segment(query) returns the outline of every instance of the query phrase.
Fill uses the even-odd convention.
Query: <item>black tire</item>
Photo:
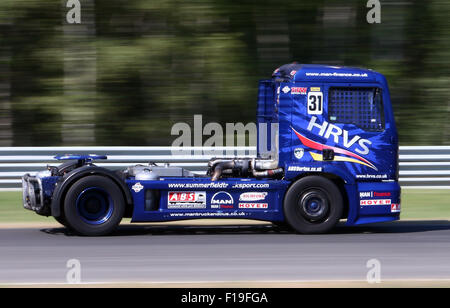
[[[320,176],[307,176],[294,183],[288,190],[285,196],[284,205],[284,212],[287,223],[296,231],[303,234],[314,234],[325,233],[331,230],[338,222],[342,216],[343,210],[343,199],[341,193],[336,185],[332,181]]]
[[[64,210],[67,226],[80,235],[93,236],[100,236],[109,234],[115,230],[120,223],[123,217],[125,209],[125,204],[122,192],[118,186],[111,179],[101,176],[87,176],[74,183],[67,192],[64,203]]]

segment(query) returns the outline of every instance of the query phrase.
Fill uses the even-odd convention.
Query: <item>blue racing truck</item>
[[[198,175],[180,167],[154,164],[130,166],[125,170],[111,170],[94,165],[95,160],[108,158],[100,155],[67,155],[54,158],[67,161],[58,166],[50,166],[35,176],[25,175],[23,179],[23,202],[25,208],[45,216],[52,216],[59,222],[80,235],[95,236],[108,234],[114,231],[124,217],[131,217],[132,222],[155,222],[207,218],[256,219],[287,225],[297,232],[307,234],[329,232],[342,218],[350,225],[398,220],[400,216],[400,189],[398,181],[398,139],[387,82],[382,74],[366,69],[319,65],[294,64],[282,65],[272,73],[272,79],[260,81],[257,108],[258,128],[258,135],[265,135],[269,146],[258,148],[256,157],[211,158],[206,175]]]

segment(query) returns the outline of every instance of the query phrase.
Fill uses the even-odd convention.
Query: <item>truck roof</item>
[[[278,68],[273,73],[271,77],[287,79],[293,82],[306,81],[337,82],[374,82],[384,77],[381,74],[371,70],[367,69],[353,67],[337,66],[313,64],[301,64],[293,63],[284,65]]]

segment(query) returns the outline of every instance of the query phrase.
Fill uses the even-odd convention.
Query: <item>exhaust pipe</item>
[[[277,161],[272,160],[246,159],[235,159],[231,160],[217,159],[213,159],[208,164],[210,168],[209,174],[211,174],[211,180],[215,181],[219,180],[222,175],[225,174],[229,175],[234,173],[242,176],[246,176],[250,174],[255,178],[268,177],[272,177],[277,176],[283,173],[285,169],[277,167]]]
[[[276,169],[267,170],[263,171],[259,171],[253,170],[252,175],[257,178],[264,177],[273,177],[282,174],[284,170],[282,169],[284,168],[278,168]]]
[[[222,171],[225,169],[234,169],[235,165],[235,164],[234,160],[230,161],[224,161],[217,163],[215,167],[214,166],[214,171],[211,178],[212,181],[217,181],[220,177],[222,175]]]

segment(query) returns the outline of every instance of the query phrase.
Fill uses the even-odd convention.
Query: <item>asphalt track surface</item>
[[[81,264],[81,282],[199,282],[286,281],[333,280],[365,280],[368,270],[366,264],[369,259],[379,259],[381,266],[381,279],[450,279],[450,221],[400,221],[391,223],[354,227],[337,227],[331,235],[297,235],[270,225],[234,226],[152,226],[132,225],[122,226],[113,236],[92,238],[74,236],[62,228],[48,229],[0,229],[0,284],[23,283],[66,283],[67,266],[68,259],[78,259]]]

